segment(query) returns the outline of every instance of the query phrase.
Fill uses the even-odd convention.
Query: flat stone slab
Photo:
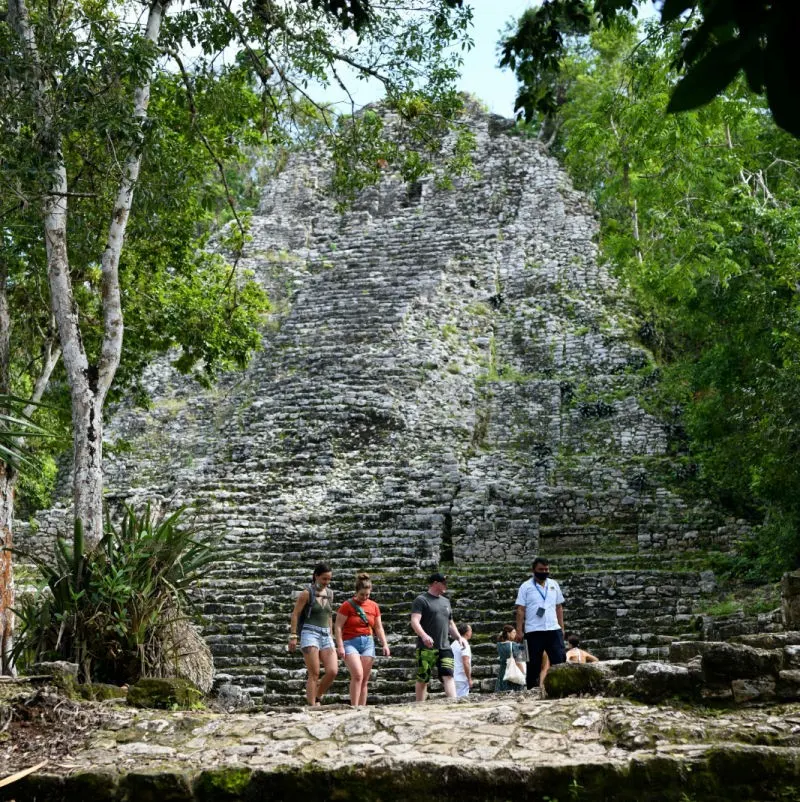
[[[800,788],[800,704],[729,710],[644,705],[620,699],[594,698],[539,699],[535,692],[494,696],[490,699],[438,700],[419,705],[272,709],[255,715],[122,709],[111,711],[102,728],[93,733],[85,747],[0,791],[0,800],[62,799],[153,800],[301,799],[307,793],[319,799],[389,800],[434,798],[466,800],[539,799],[545,794],[552,800],[725,800],[785,799],[786,789]]]

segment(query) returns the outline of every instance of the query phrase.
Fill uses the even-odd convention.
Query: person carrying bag
[[[513,656],[509,656],[506,662],[504,677],[505,681],[517,685],[524,686],[526,683],[526,676],[524,671],[520,668],[519,663],[515,660]]]
[[[515,642],[516,631],[513,625],[505,625],[498,638],[497,647],[499,667],[495,688],[496,692],[513,691],[520,691],[524,689],[526,682],[526,676],[525,665],[520,663],[523,659],[523,647]]]

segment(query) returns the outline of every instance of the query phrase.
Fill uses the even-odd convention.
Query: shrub
[[[105,534],[96,549],[86,553],[80,521],[76,521],[72,543],[58,538],[54,566],[33,555],[24,555],[36,563],[42,579],[41,587],[35,595],[23,598],[17,610],[18,622],[14,656],[21,669],[33,661],[61,659],[79,663],[81,680],[128,683],[157,672],[162,660],[158,628],[164,615],[187,607],[186,589],[211,571],[217,559],[213,544],[196,541],[197,529],[183,523],[184,509],[158,520],[148,506],[140,517],[128,506],[118,528],[107,522]]]

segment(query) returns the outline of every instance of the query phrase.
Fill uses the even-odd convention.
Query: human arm
[[[311,595],[307,589],[301,592],[298,597],[291,615],[290,630],[288,649],[292,653],[296,648],[299,635],[297,631],[298,622],[300,614],[305,606],[307,605]]]
[[[524,637],[524,629],[526,606],[517,604],[516,607],[516,640],[521,643]]]
[[[473,685],[473,681],[471,673],[471,652],[464,650],[461,657],[465,675],[470,689]]]
[[[452,619],[450,619],[449,624],[449,632],[451,637],[454,641],[458,642],[463,651],[466,647],[466,642],[463,638],[459,632],[457,627]]]
[[[555,609],[558,623],[561,629],[563,634],[565,635],[565,631],[563,609],[563,604],[557,604]]]
[[[381,643],[383,651],[383,655],[387,657],[391,656],[390,648],[388,642],[382,623],[381,615],[380,615],[375,618],[375,620],[373,629]]]
[[[433,638],[424,631],[421,625],[421,613],[416,612],[412,612],[411,617],[411,628],[417,635],[425,646],[427,648],[431,648],[433,645]]]
[[[343,628],[347,620],[347,616],[340,612],[338,612],[335,619],[334,631],[337,651],[337,655],[341,658],[344,658],[345,654],[343,639]]]
[[[589,653],[582,649],[583,653],[585,662],[590,663],[599,662],[599,658]]]

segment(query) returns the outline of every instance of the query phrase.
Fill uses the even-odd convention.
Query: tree
[[[763,579],[800,564],[800,472],[795,455],[800,447],[800,341],[800,142],[775,126],[762,99],[739,78],[720,97],[696,110],[679,115],[665,114],[665,103],[676,81],[675,54],[681,47],[681,26],[646,25],[643,30],[623,21],[593,33],[588,42],[565,58],[560,70],[562,96],[551,151],[563,160],[578,186],[591,194],[601,214],[601,253],[633,291],[643,319],[639,334],[661,357],[663,379],[654,400],[670,409],[683,409],[678,421],[689,436],[676,445],[690,466],[699,465],[701,476],[724,503],[739,513],[763,517],[767,522],[753,542],[749,570]]]
[[[236,153],[252,133],[274,143],[291,141],[303,116],[308,80],[340,80],[339,69],[345,64],[384,82],[389,102],[409,124],[411,146],[395,151],[379,150],[380,126],[370,117],[339,125],[325,118],[340,165],[351,164],[360,150],[362,170],[340,171],[338,188],[345,193],[375,171],[374,153],[385,152],[409,176],[425,170],[439,135],[457,114],[460,102],[452,87],[458,58],[445,51],[455,38],[463,35],[470,14],[453,0],[391,0],[376,7],[363,0],[313,0],[309,4],[264,0],[236,9],[218,1],[178,7],[165,0],[156,0],[144,6],[107,0],[96,2],[10,0],[2,34],[3,95],[0,113],[14,136],[4,155],[5,183],[16,187],[26,212],[41,217],[50,304],[58,333],[71,399],[75,515],[82,522],[88,544],[97,545],[102,535],[102,452],[103,410],[122,356],[123,308],[126,271],[145,267],[126,262],[124,243],[133,230],[134,195],[143,183],[143,164],[152,152],[169,157],[165,146],[171,120],[182,110],[188,135],[217,162],[225,147]],[[217,127],[210,134],[200,114],[217,97]],[[177,179],[182,166],[164,161],[150,166]],[[242,301],[241,288],[232,274],[228,282],[235,310]],[[242,116],[239,105],[246,87],[253,101]],[[355,41],[337,35],[343,25],[357,30]],[[81,263],[75,263],[73,238],[80,242]],[[210,351],[200,348],[187,359],[207,358]],[[187,47],[202,52],[187,64]],[[156,326],[147,335],[158,340],[162,331]],[[137,253],[146,260],[146,246]]]
[[[744,73],[749,87],[755,94],[765,94],[777,125],[800,138],[800,110],[796,101],[797,89],[800,84],[800,57],[796,45],[796,35],[800,25],[800,6],[791,0],[661,0],[661,20],[665,25],[683,18],[682,46],[675,56],[675,64],[681,67],[684,74],[670,89],[666,109],[673,112],[695,109],[709,102],[734,82],[740,72]],[[515,107],[528,119],[532,119],[535,111],[552,113],[558,101],[552,87],[553,77],[559,73],[569,34],[588,34],[594,25],[609,27],[623,15],[637,14],[640,0],[544,0],[538,8],[528,10],[502,44],[501,64],[514,70],[522,84]]]

